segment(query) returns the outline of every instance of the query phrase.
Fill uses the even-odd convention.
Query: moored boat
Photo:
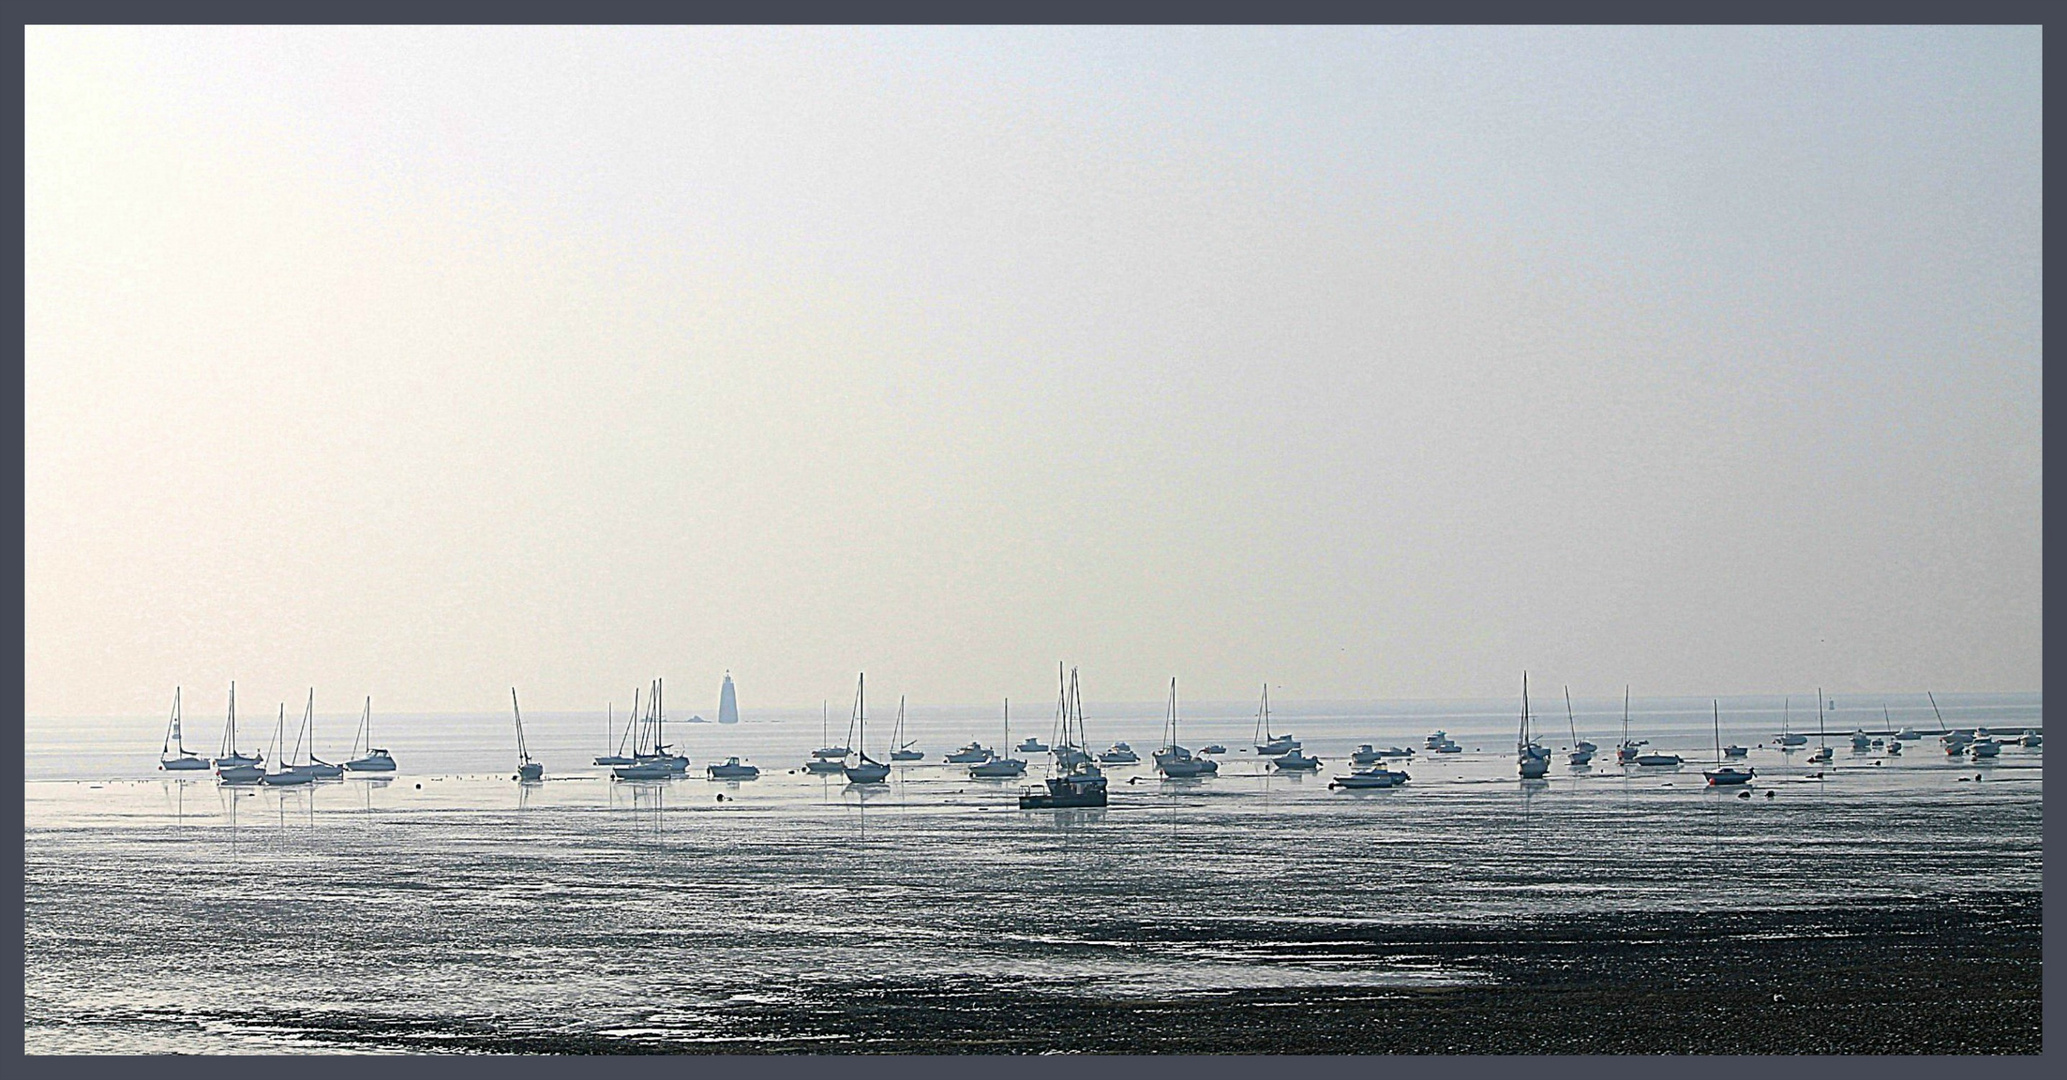
[[[184,748],[183,743],[181,699],[181,687],[177,687],[168,728],[161,750],[159,769],[170,771],[206,771],[210,766],[210,761]]]
[[[1005,779],[1016,778],[1024,774],[1026,762],[1020,759],[1005,756],[974,764],[969,769],[970,777],[981,779]],[[1009,746],[1009,697],[1004,702],[1004,734],[1000,746]]]
[[[370,694],[366,700],[359,731],[355,736],[351,753],[357,755],[344,762],[344,769],[360,772],[391,772],[396,770],[396,762],[388,750],[371,746],[370,711]],[[359,752],[362,742],[365,748],[363,753]]]
[[[917,761],[923,759],[924,753],[916,749],[916,740],[908,741],[904,740],[906,708],[905,698],[901,694],[897,719],[893,729],[891,760],[895,762]]]
[[[1389,770],[1382,766],[1353,770],[1349,775],[1335,777],[1329,788],[1360,789],[1387,789],[1399,786],[1409,780],[1409,775],[1403,771]]]
[[[1075,672],[1071,672],[1068,683],[1060,696],[1057,752],[1058,773],[1045,781],[1045,790],[1024,791],[1018,798],[1019,809],[1056,809],[1105,807],[1108,803],[1107,781],[1102,772],[1085,754],[1077,754],[1069,765],[1059,764],[1063,759],[1061,751],[1089,744],[1084,732],[1080,698]]]
[[[237,747],[235,697],[235,681],[230,684],[228,712],[222,745],[213,763],[219,772],[225,769],[243,769],[263,766],[264,756],[262,752],[244,756]]]
[[[850,730],[858,724],[859,734],[855,741],[858,751],[859,763],[845,766],[843,771],[850,784],[872,784],[885,782],[890,774],[890,765],[872,760],[866,753],[865,720],[865,672],[858,676],[855,710],[850,720]]]
[[[711,779],[728,780],[754,779],[760,775],[760,770],[754,765],[743,763],[739,757],[731,756],[723,763],[707,765],[707,774]]]
[[[1712,770],[1704,770],[1704,777],[1710,786],[1740,786],[1748,783],[1754,778],[1755,770],[1747,768],[1741,770],[1723,764],[1724,751],[1720,742],[1719,727],[1719,701],[1712,700],[1712,720],[1715,742],[1717,767]]]
[[[542,764],[535,761],[529,753],[522,726],[520,709],[516,688],[512,686],[511,691],[518,755],[518,767],[514,779],[527,783],[541,781],[543,776]]]
[[[1187,779],[1217,774],[1218,762],[1193,753],[1178,742],[1178,729],[1177,684],[1174,676],[1171,681],[1168,711],[1166,719],[1165,746],[1152,754],[1156,767],[1166,778]]]

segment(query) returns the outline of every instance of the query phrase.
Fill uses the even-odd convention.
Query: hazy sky
[[[1246,698],[1267,677],[1285,699],[1511,695],[1521,673],[1592,694],[1874,689],[2041,690],[2042,32],[2032,29],[1294,30],[30,29],[26,35],[26,708],[38,714],[161,709],[174,682],[212,702],[232,677],[253,700],[372,695],[388,709],[497,710],[514,682],[534,709],[598,707],[658,674],[708,699],[729,667],[744,708],[845,698],[856,672],[919,703],[1047,700],[1057,659],[1081,665],[1088,697],[1155,701],[1175,674],[1191,699]]]

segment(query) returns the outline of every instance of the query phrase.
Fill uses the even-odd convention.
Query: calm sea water
[[[398,774],[294,789],[232,790],[155,771],[163,717],[28,721],[25,796],[25,1045],[29,1053],[416,1050],[447,1029],[606,1040],[660,1038],[679,1048],[820,1038],[801,1016],[887,985],[1021,986],[1052,994],[1175,997],[1237,987],[1400,986],[1484,979],[1482,972],[1327,949],[1327,929],[1373,923],[1477,923],[1525,914],[1790,907],[2042,887],[2042,750],[2009,749],[1992,765],[1948,760],[1928,738],[1899,758],[1853,753],[1838,734],[1881,725],[1880,697],[1855,696],[1826,721],[1838,758],[1827,768],[1760,746],[1754,799],[1705,789],[1696,764],[1712,754],[1707,701],[1637,701],[1632,733],[1691,759],[1685,770],[1556,767],[1546,785],[1514,779],[1512,703],[1286,705],[1273,716],[1328,763],[1317,776],[1275,774],[1249,752],[1252,706],[1203,704],[1186,715],[1185,743],[1229,746],[1220,777],[1163,782],[1146,767],[1112,767],[1112,805],[1103,811],[1019,812],[1016,782],[977,782],[939,757],[972,738],[1000,742],[1000,717],[979,708],[913,708],[907,726],[929,756],[874,791],[792,771],[822,736],[818,713],[753,714],[739,726],[669,725],[697,767],[735,753],[764,767],[758,781],[622,784],[586,762],[606,748],[604,715],[526,714],[526,733],[547,782],[513,784],[514,734],[507,716],[375,716],[377,740],[401,760]],[[1447,729],[1468,753],[1413,758],[1406,788],[1356,794],[1327,788],[1357,742],[1416,746],[1431,728]],[[2042,722],[2036,695],[1939,696],[1948,722],[2009,728]],[[1091,738],[1158,746],[1160,706],[1100,708],[1088,702]],[[1780,728],[1780,700],[1725,700],[1723,740],[1764,743]],[[1608,747],[1620,737],[1621,703],[1577,702],[1578,734]],[[357,715],[319,716],[317,753],[342,758]],[[221,725],[190,692],[188,746],[212,751]],[[1888,695],[1894,724],[1936,728],[1927,703]],[[1050,735],[1053,719],[1014,707],[1013,739]],[[1569,743],[1561,699],[1540,716],[1546,743]],[[884,756],[891,717],[871,715],[869,749]],[[755,1029],[761,1005],[790,1018],[781,1032]],[[271,737],[272,723],[245,715],[246,745]],[[1814,698],[1792,726],[1815,736]]]

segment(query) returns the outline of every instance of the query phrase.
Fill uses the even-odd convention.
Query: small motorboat
[[[593,758],[593,764],[599,766],[618,766],[634,764],[634,759],[630,757],[621,755],[606,755]]]
[[[844,758],[838,759],[814,758],[804,764],[805,771],[812,774],[825,775],[842,773],[846,766]]]
[[[1412,758],[1416,753],[1413,748],[1403,748],[1396,746],[1391,746],[1378,752],[1379,758]]]
[[[1732,745],[1723,748],[1723,753],[1725,757],[1732,758],[1743,758],[1748,756],[1748,748],[1738,745]]]
[[[843,746],[827,746],[812,751],[811,755],[814,759],[823,760],[830,760],[843,759],[851,754],[851,750]]]
[[[1203,747],[1199,752],[1203,754],[1223,754],[1227,753],[1227,748],[1223,745],[1215,743]]]
[[[1866,753],[1872,749],[1872,739],[1862,731],[1855,731],[1850,738],[1853,751],[1857,753]]]
[[[1729,786],[1746,784],[1754,778],[1755,770],[1748,768],[1740,770],[1730,766],[1723,766],[1713,770],[1704,770],[1703,774],[1710,786]]]
[[[1820,747],[1810,755],[1807,761],[1812,764],[1828,764],[1834,760],[1834,752],[1826,745]]]
[[[1017,747],[1018,752],[1027,753],[1045,753],[1049,751],[1049,747],[1041,743],[1037,737],[1030,736]]]
[[[1382,753],[1374,748],[1372,744],[1361,744],[1350,754],[1352,765],[1365,766],[1376,764],[1383,759]]]
[[[995,756],[994,752],[984,747],[977,741],[972,741],[963,747],[947,756],[945,760],[950,763],[961,764],[974,764],[990,760]]]
[[[2020,745],[2025,748],[2040,748],[2042,745],[2042,733],[2033,731],[2026,733],[2019,741]]]
[[[1425,740],[1425,748],[1433,750],[1449,741],[1447,733],[1441,730],[1437,730],[1428,735]]]
[[[1900,756],[1903,751],[1903,746],[1901,742],[1897,740],[1890,740],[1886,743],[1885,752],[1888,756]]]
[[[1022,793],[1018,801],[1019,809],[1051,809],[1104,807],[1108,805],[1107,780],[1094,765],[1086,764],[1067,774],[1046,780],[1046,792],[1029,791]]]
[[[1622,764],[1632,764],[1642,753],[1641,746],[1645,744],[1641,741],[1626,742],[1617,749],[1617,763]]]
[[[1360,789],[1389,789],[1405,783],[1410,777],[1406,772],[1390,770],[1381,766],[1354,770],[1347,776],[1337,776],[1329,788]]]
[[[612,774],[616,779],[630,781],[668,780],[677,775],[668,762],[658,759],[647,759],[612,768]]]
[[[971,778],[992,779],[1007,779],[1020,777],[1025,773],[1026,763],[1023,759],[1009,758],[996,758],[972,765],[969,770]]]
[[[1660,767],[1665,766],[1677,766],[1683,764],[1683,759],[1679,755],[1660,753],[1644,753],[1636,756],[1635,763],[1640,766]]]
[[[1992,738],[1980,738],[1970,744],[1970,752],[1973,760],[1979,760],[1999,757],[2003,744]]]
[[[894,750],[890,755],[893,762],[917,761],[924,758],[924,753],[909,747],[904,747]]]
[[[1921,739],[1921,734],[1913,728],[1903,728],[1894,738],[1903,741],[1917,741]]]
[[[754,779],[760,775],[760,770],[755,766],[743,763],[737,756],[731,756],[724,763],[707,765],[707,773],[710,779],[732,780]]]
[[[1139,755],[1125,742],[1116,742],[1113,746],[1098,755],[1098,759],[1101,764],[1134,764],[1140,761]]]
[[[1313,772],[1318,770],[1323,763],[1321,759],[1305,755],[1299,750],[1294,750],[1276,758],[1274,762],[1275,769],[1289,771]]]
[[[1446,739],[1443,743],[1434,748],[1434,753],[1449,754],[1462,753],[1462,747],[1452,741]]]

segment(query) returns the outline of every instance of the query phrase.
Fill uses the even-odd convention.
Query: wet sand
[[[2010,893],[1862,908],[1518,920],[1465,928],[1313,926],[1280,937],[1287,952],[1481,971],[1480,984],[1406,989],[1322,986],[1132,998],[1014,989],[976,980],[831,982],[796,1001],[741,1002],[706,1013],[707,1033],[690,1040],[636,1034],[513,1034],[496,1018],[384,1018],[294,1009],[187,1017],[347,1050],[449,1053],[671,1054],[844,1053],[925,1054],[1082,1052],[1108,1054],[2033,1054],[2041,1049],[2041,894]]]

